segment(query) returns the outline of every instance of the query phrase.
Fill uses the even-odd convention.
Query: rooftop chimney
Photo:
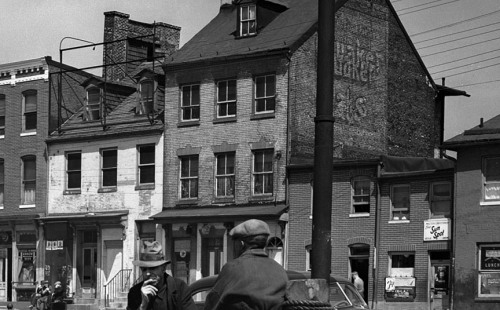
[[[479,126],[481,129],[484,125],[483,118],[480,118],[480,122]]]

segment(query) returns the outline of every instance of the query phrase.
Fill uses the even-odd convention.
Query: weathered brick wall
[[[491,144],[487,146],[475,146],[460,150],[457,154],[457,160],[455,224],[456,233],[455,261],[454,298],[455,309],[499,309],[498,301],[492,302],[481,302],[477,299],[478,295],[478,244],[500,243],[499,237],[498,218],[500,218],[500,210],[497,205],[480,205],[482,198],[484,179],[482,171],[483,158],[489,156],[498,156],[500,152],[500,146]]]
[[[151,35],[154,33],[160,46],[160,50],[166,57],[178,49],[180,37],[180,27],[175,26],[160,22],[156,23],[156,30],[154,30],[154,24],[143,23],[129,19],[130,15],[114,11],[109,12],[105,12],[104,33],[104,42],[109,42],[144,35]],[[125,41],[105,44],[103,50],[103,64],[110,64],[117,63],[139,59],[145,59],[147,56],[147,48],[129,48],[130,41]],[[114,65],[106,67],[106,72],[107,78],[114,80],[121,80],[137,68],[139,63],[129,63],[131,64]],[[144,45],[151,41],[152,37],[147,37],[139,40],[136,44],[143,42],[139,45]]]
[[[165,133],[165,164],[166,170],[165,177],[166,190],[164,194],[165,207],[172,207],[179,203],[179,162],[178,151],[190,146],[194,148],[201,147],[199,155],[199,170],[198,205],[211,205],[214,200],[214,167],[215,161],[213,147],[225,144],[236,144],[235,199],[235,204],[245,204],[251,202],[251,187],[252,155],[250,143],[267,142],[274,146],[275,153],[280,151],[284,154],[280,159],[274,158],[274,195],[271,200],[263,200],[268,203],[285,200],[285,152],[286,148],[288,79],[286,61],[282,59],[263,59],[202,67],[174,72],[167,70],[166,80]],[[276,108],[274,117],[263,119],[252,119],[253,81],[253,76],[259,74],[267,74],[276,72]],[[219,123],[215,122],[216,80],[237,78],[237,121]],[[201,83],[200,90],[201,100],[199,125],[185,127],[179,126],[180,84]]]
[[[439,134],[434,98],[434,91],[426,84],[426,77],[416,58],[402,34],[384,1],[369,2],[362,0],[349,1],[349,2],[337,12],[336,19],[334,59],[334,155],[339,158],[368,158],[378,154],[417,156],[433,156],[433,150]],[[291,156],[313,156],[314,144],[314,118],[316,114],[316,93],[317,33],[300,46],[293,54],[290,66]]]

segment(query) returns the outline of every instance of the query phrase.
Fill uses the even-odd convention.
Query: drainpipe
[[[377,166],[377,191],[375,211],[375,241],[374,239],[375,246],[374,250],[373,271],[373,285],[372,304],[371,308],[376,309],[378,303],[377,299],[378,291],[378,275],[379,255],[380,233],[380,221],[381,215],[380,217],[381,209],[381,186],[380,182],[382,162],[380,161]]]

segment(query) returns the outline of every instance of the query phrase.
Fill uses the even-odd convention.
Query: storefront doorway
[[[429,279],[431,291],[430,294],[430,310],[445,310],[450,309],[450,252],[430,252],[430,260],[431,262],[430,266]]]
[[[358,272],[359,277],[363,280],[364,284],[364,288],[363,297],[365,301],[368,301],[369,265],[369,254],[370,248],[368,244],[356,244],[350,246],[350,255],[349,259],[350,265],[350,270],[351,274],[354,271]]]
[[[209,276],[218,274],[223,264],[223,237],[209,237],[207,238],[202,238],[201,270],[203,277]]]
[[[12,264],[10,259],[11,255],[11,248],[0,248],[0,301],[12,301],[12,288],[11,284],[12,280],[11,276]]]
[[[77,262],[77,265],[80,265],[81,283],[82,293],[82,297],[87,298],[95,298],[96,291],[97,273],[97,259],[98,255],[97,248],[97,231],[93,230],[86,230],[81,232],[81,255],[79,255],[81,263]]]

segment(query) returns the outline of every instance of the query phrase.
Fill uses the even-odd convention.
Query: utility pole
[[[316,112],[315,123],[314,175],[313,194],[312,247],[311,263],[312,271],[311,278],[325,279],[329,283],[331,267],[331,241],[332,189],[333,154],[333,126],[334,122],[333,111],[333,86],[334,50],[335,0],[318,0],[318,49],[317,72]]]

